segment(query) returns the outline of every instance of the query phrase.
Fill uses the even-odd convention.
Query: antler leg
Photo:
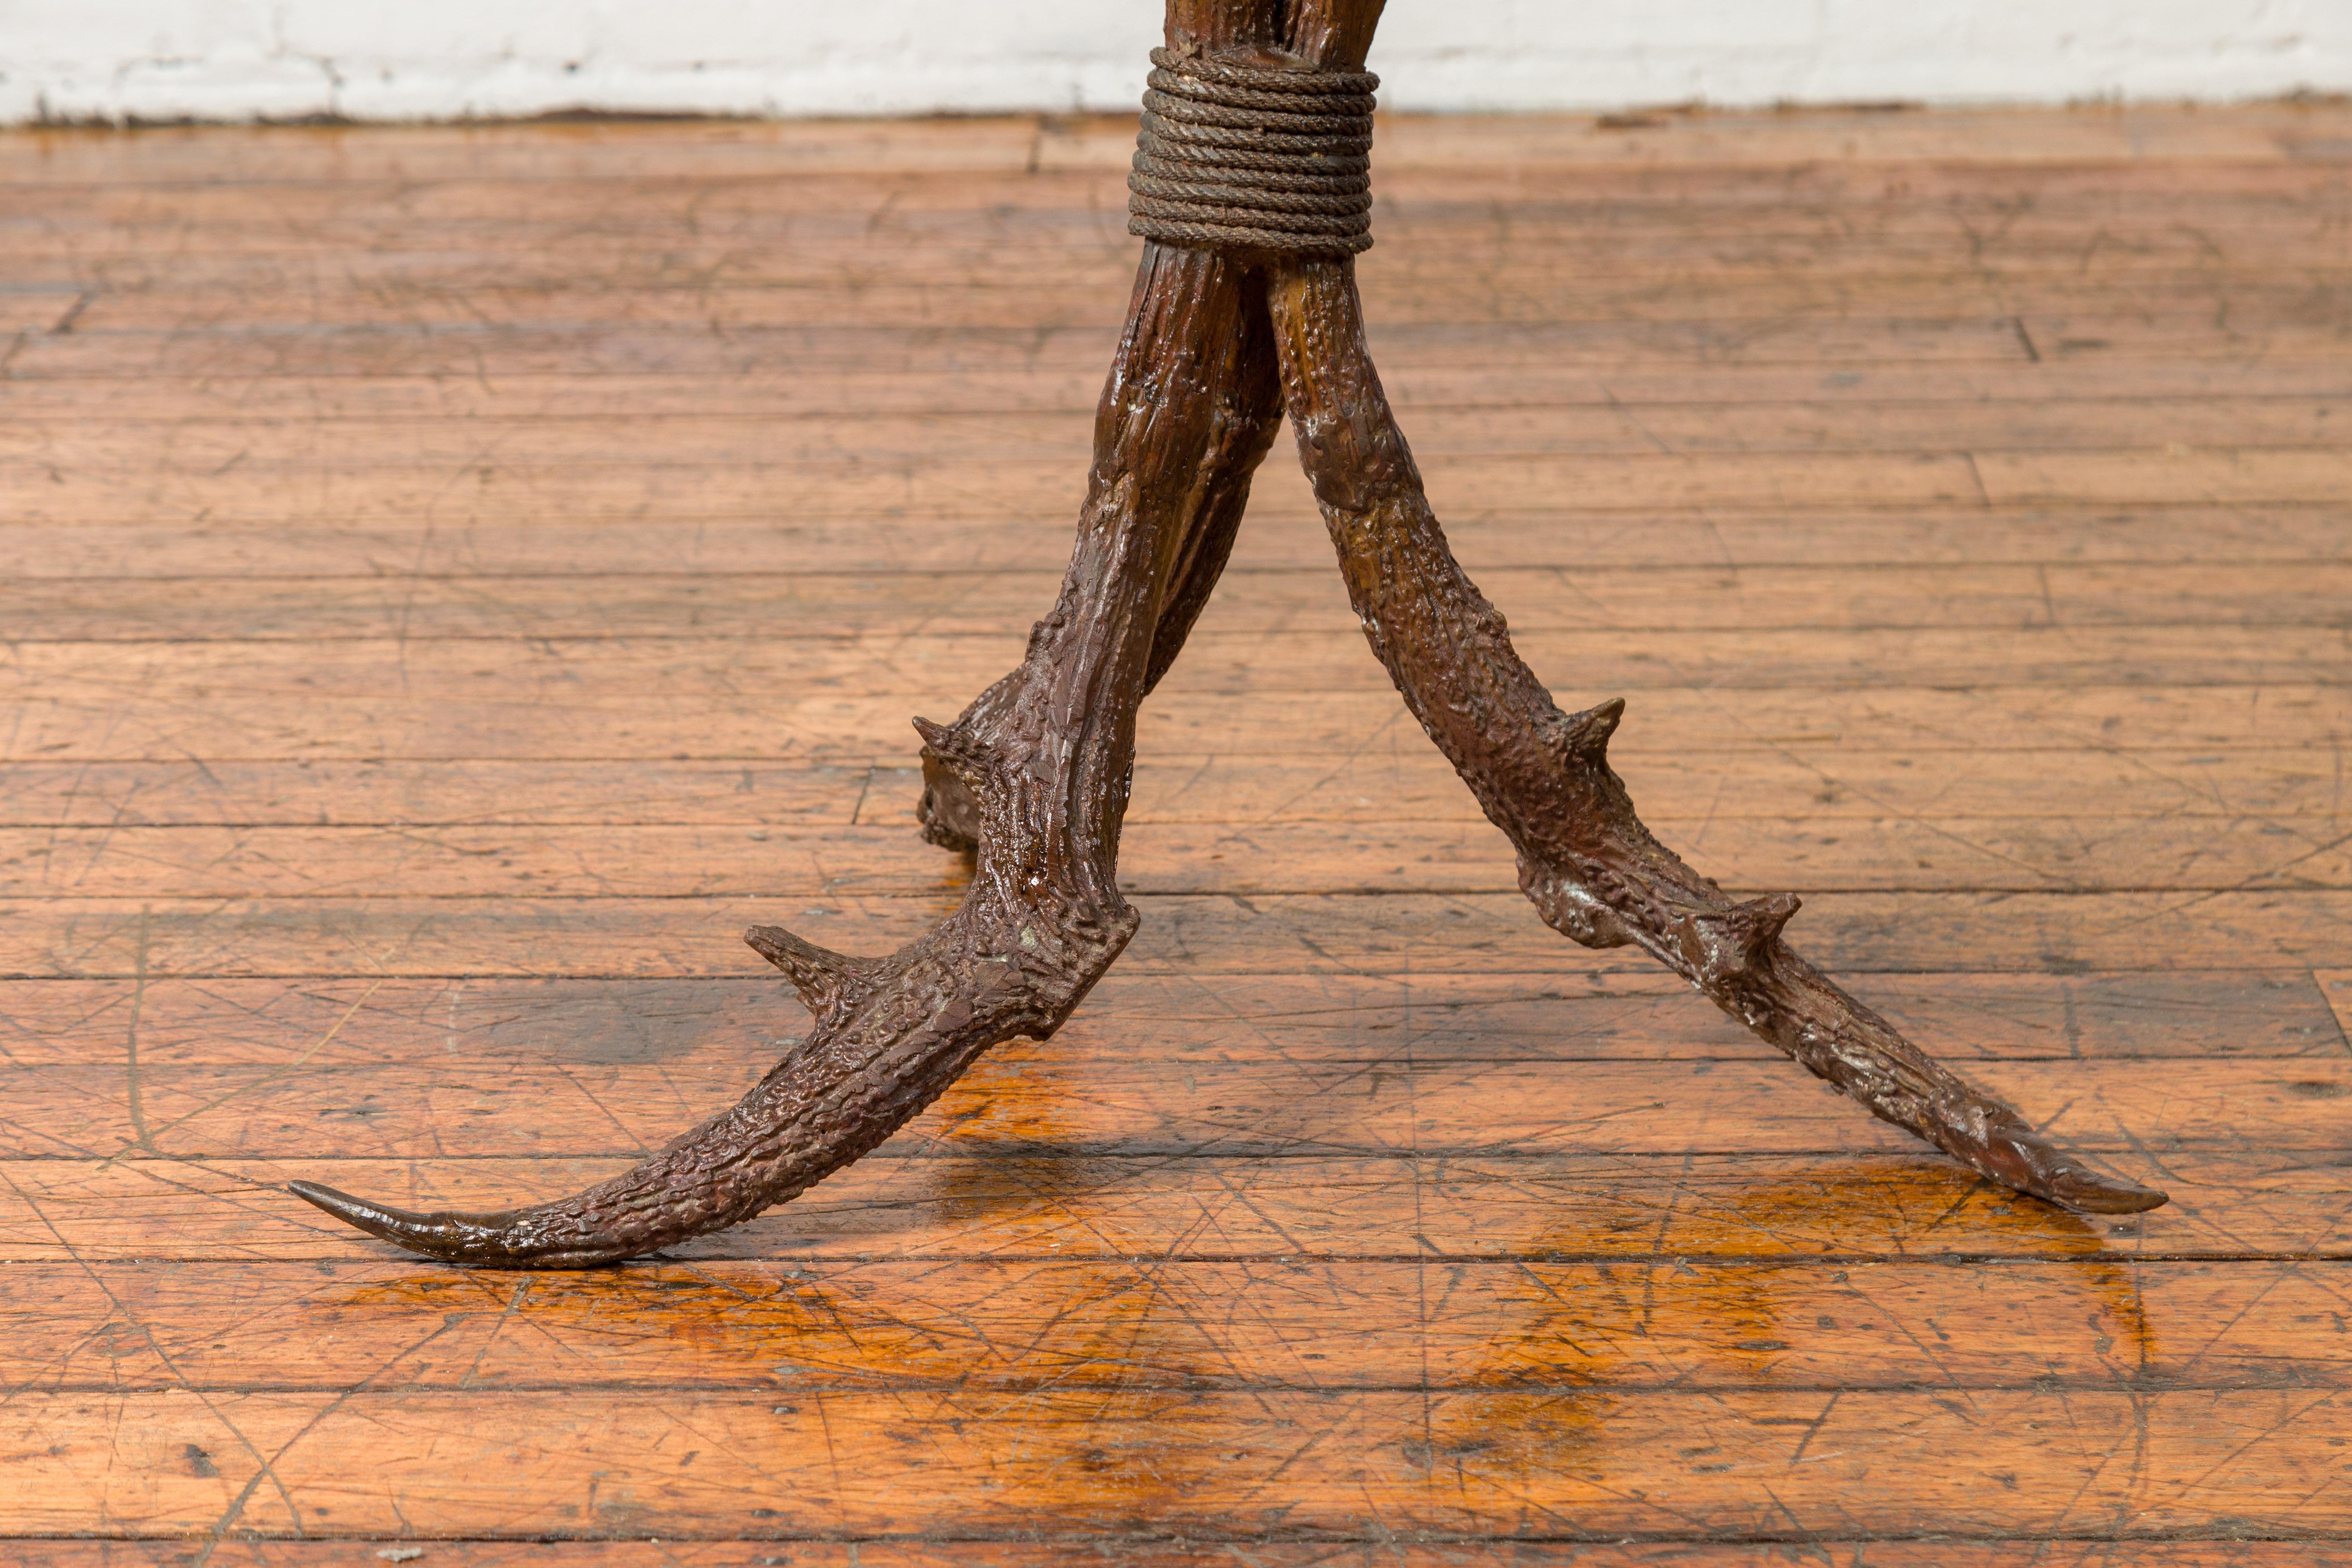
[[[746,940],[792,978],[815,1016],[811,1035],[738,1103],[633,1169],[570,1199],[499,1214],[406,1214],[304,1182],[291,1188],[321,1209],[413,1250],[464,1264],[518,1268],[583,1268],[641,1254],[738,1222],[793,1195],[875,1147],[932,1100],[989,1047],[1019,1036],[1050,1036],[1128,943],[1139,919],[1115,886],[1115,856],[1131,773],[1135,718],[1186,562],[1187,520],[1223,515],[1211,493],[1228,484],[1243,448],[1264,449],[1259,426],[1235,415],[1235,391],[1263,378],[1262,293],[1215,253],[1150,246],[1102,409],[1089,495],[1058,605],[1033,632],[1024,661],[950,727],[919,724],[929,757],[958,783],[975,809],[976,874],[960,907],[940,926],[887,959],[845,958],[772,927],[753,927]]]
[[[1279,432],[1283,405],[1261,273],[1228,264],[1199,279],[1198,287],[1231,296],[1203,304],[1202,318],[1230,323],[1242,341],[1213,367],[1221,379],[1193,389],[1209,402],[1210,437],[1192,483],[1171,500],[1179,542],[1169,589],[1163,597],[1140,693],[1147,696],[1172,664],[1222,573],[1246,506],[1252,478]],[[978,839],[979,803],[928,744],[923,751],[924,781],[918,814],[924,837],[945,848],[971,851]],[[1155,386],[1123,379],[1126,359],[1121,355],[1097,411],[1097,450],[1115,438],[1111,421],[1149,416]],[[1021,696],[1017,672],[987,689],[968,707],[958,724],[990,723]],[[1149,264],[1139,275],[1139,291],[1156,276]]]
[[[1518,850],[1521,886],[1549,925],[1586,946],[1639,945],[1746,1026],[1862,1103],[2000,1184],[2075,1208],[2099,1213],[2134,1213],[2164,1204],[2166,1194],[2087,1169],[2052,1146],[2016,1111],[1929,1058],[1780,940],[1798,899],[1786,893],[1738,902],[1658,843],[1643,826],[1604,753],[1622,701],[1565,715],[1512,648],[1504,621],[1454,560],[1366,350],[1352,259],[1286,262],[1268,287],[1288,412],[1366,635],[1418,720]]]
[[[1185,389],[1192,398],[1207,400],[1213,430],[1192,483],[1171,499],[1180,542],[1139,697],[1149,693],[1171,667],[1223,569],[1247,502],[1251,479],[1275,440],[1283,409],[1260,273],[1228,261],[1199,281],[1223,297],[1203,306],[1240,339],[1232,353],[1217,357],[1212,379]],[[1281,0],[1168,0],[1163,35],[1171,48],[1248,53],[1274,45],[1284,28]],[[977,842],[978,803],[928,744],[923,752],[924,784],[917,812],[924,837],[945,848],[971,851]],[[1151,418],[1150,398],[1170,393],[1168,384],[1128,376],[1123,351],[1097,407],[1097,480],[1111,420]],[[1007,679],[977,697],[958,722],[986,722],[1004,703],[1018,700]],[[1148,243],[1129,321],[1136,320],[1157,256],[1171,248]],[[1203,362],[1192,367],[1196,375],[1212,372]]]

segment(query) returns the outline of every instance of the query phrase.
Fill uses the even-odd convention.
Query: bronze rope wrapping
[[[1369,156],[1377,77],[1371,74],[1243,68],[1155,48],[1130,184],[1130,233],[1162,242],[1300,254],[1348,256],[1370,247]]]

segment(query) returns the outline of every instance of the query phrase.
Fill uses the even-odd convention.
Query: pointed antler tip
[[[2078,1168],[2063,1172],[2048,1194],[2054,1202],[2085,1213],[2104,1215],[2127,1215],[2147,1212],[2169,1203],[2168,1193],[2127,1180]]]
[[[288,1191],[331,1215],[361,1230],[412,1247],[410,1237],[431,1229],[431,1221],[423,1215],[374,1204],[325,1185],[295,1179],[285,1184]]]
[[[745,929],[744,942],[767,960],[790,973],[811,969],[822,971],[845,966],[846,962],[842,956],[809,942],[781,926],[754,925]]]
[[[356,1224],[356,1215],[375,1212],[375,1207],[336,1189],[299,1179],[288,1181],[284,1185],[289,1193],[336,1216]]]
[[[988,742],[962,727],[961,723],[943,726],[918,717],[912,722],[924,742],[930,760],[935,760],[971,790],[981,790],[995,752]]]
[[[787,976],[812,1012],[821,1013],[828,1006],[854,1000],[870,982],[866,963],[811,942],[779,926],[754,925],[745,930],[744,942]]]
[[[378,1205],[318,1184],[297,1180],[286,1183],[287,1191],[354,1227],[419,1255],[455,1264],[498,1268],[561,1268],[588,1267],[626,1257],[629,1250],[591,1242],[552,1245],[519,1224],[530,1211],[421,1214]]]
[[[1583,710],[1564,716],[1560,722],[1559,735],[1567,749],[1573,755],[1598,760],[1605,755],[1607,745],[1622,720],[1626,703],[1622,698],[1612,698]]]
[[[2077,1212],[2097,1215],[2131,1215],[2158,1208],[2169,1201],[2168,1193],[2091,1168],[2024,1124],[2013,1110],[1979,1097],[1974,1107],[1961,1106],[1964,1119],[1978,1123],[1954,1138],[1931,1139],[1967,1164],[2001,1184]]]

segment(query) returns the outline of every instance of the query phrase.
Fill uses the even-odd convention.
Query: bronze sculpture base
[[[1513,650],[1503,620],[1454,561],[1367,353],[1352,258],[1148,242],[1097,420],[1088,496],[1059,602],[1033,632],[1024,661],[946,727],[922,723],[925,836],[976,856],[965,900],[941,925],[887,958],[845,958],[765,926],[746,939],[794,983],[815,1017],[811,1034],[740,1101],[628,1172],[571,1198],[499,1214],[406,1214],[300,1181],[290,1188],[328,1213],[420,1253],[463,1264],[517,1268],[581,1268],[637,1256],[740,1221],[798,1194],[886,1140],[996,1043],[1049,1035],[1068,1017],[1138,929],[1115,872],[1139,704],[1173,661],[1227,559],[1255,468],[1287,415],[1368,638],[1417,718],[1518,851],[1521,886],[1549,925],[1588,947],[1638,945],[1758,1034],[1870,1109],[2002,1184],[2090,1213],[2135,1213],[2164,1203],[2166,1194],[2090,1170],[2053,1147],[2015,1110],[1942,1067],[1797,954],[1780,937],[1799,901],[1788,894],[1736,901],[1650,836],[1605,755],[1622,702],[1564,714]],[[1378,0],[1169,0],[1168,49],[1259,68],[1359,72],[1379,16]]]

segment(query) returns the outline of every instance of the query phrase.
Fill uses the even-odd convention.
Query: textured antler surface
[[[1624,705],[1617,700],[1564,714],[1511,647],[1505,622],[1454,561],[1367,353],[1351,260],[1286,263],[1270,289],[1289,416],[1370,643],[1417,717],[1517,850],[1521,886],[1549,925],[1590,948],[1637,944],[1755,1032],[1874,1111],[2006,1185],[2095,1213],[2137,1212],[2164,1203],[2166,1194],[2094,1172],[2063,1157],[2016,1111],[1936,1062],[1794,952],[1780,936],[1800,902],[1786,893],[1738,901],[1654,839],[1605,755]]]
[[[767,926],[747,939],[795,984],[814,1017],[811,1035],[740,1102],[627,1173],[567,1200],[504,1213],[409,1215],[301,1182],[293,1190],[332,1214],[413,1249],[461,1263],[517,1268],[576,1268],[635,1256],[746,1218],[803,1190],[889,1137],[994,1043],[1056,1029],[1124,947],[1138,925],[1114,874],[1139,704],[1173,660],[1225,563],[1255,471],[1286,406],[1368,637],[1416,715],[1519,852],[1521,884],[1550,925],[1587,946],[1638,945],[1822,1078],[1997,1181],[2082,1209],[2122,1213],[2156,1206],[2165,1195],[2073,1164],[2008,1107],[1933,1061],[1782,942],[1794,896],[1734,900],[1651,837],[1605,756],[1622,703],[1563,714],[1512,648],[1503,622],[1453,559],[1366,353],[1352,258],[1223,252],[1147,243],[1121,345],[1099,407],[1088,499],[1058,605],[1034,631],[1024,661],[946,728],[921,724],[926,785],[919,816],[932,841],[976,853],[974,879],[959,909],[935,930],[887,958],[846,958]],[[1212,55],[1234,78],[1289,70],[1360,71],[1381,6],[1377,0],[1170,0],[1167,41],[1173,56]]]
[[[1138,920],[1116,887],[1114,863],[1131,771],[1135,716],[1166,626],[1177,639],[1204,596],[1274,426],[1271,363],[1261,280],[1213,253],[1152,247],[1144,259],[1126,333],[1097,416],[1097,455],[1076,546],[1056,609],[1034,630],[1024,660],[947,728],[919,723],[927,763],[952,794],[976,850],[975,876],[961,905],[940,926],[887,959],[845,958],[774,927],[753,927],[746,940],[793,980],[814,1017],[811,1035],[737,1104],[628,1172],[567,1200],[499,1214],[407,1214],[304,1182],[292,1190],[345,1221],[412,1249],[460,1263],[509,1268],[580,1268],[641,1254],[741,1220],[790,1197],[872,1149],[924,1108],[992,1044],[1053,1033],[1125,946]]]

